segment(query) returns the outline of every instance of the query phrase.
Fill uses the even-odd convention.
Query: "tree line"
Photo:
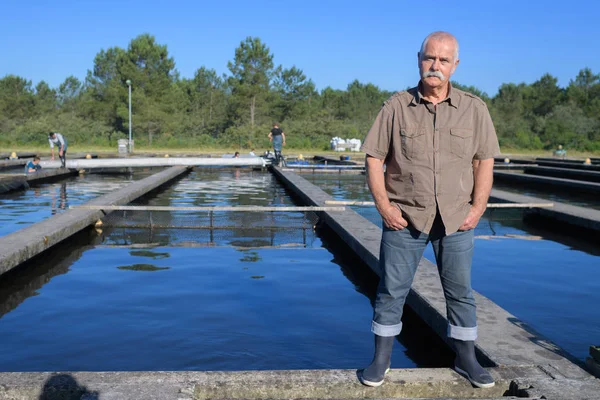
[[[60,131],[73,145],[116,146],[117,139],[128,137],[128,80],[132,81],[132,131],[137,146],[193,148],[225,147],[266,149],[269,145],[266,136],[273,121],[278,121],[286,131],[288,147],[322,149],[328,148],[331,137],[363,138],[382,104],[393,92],[383,90],[373,84],[352,81],[344,91],[327,87],[320,92],[299,67],[284,68],[275,65],[273,52],[259,38],[247,37],[235,50],[234,58],[226,64],[230,73],[219,75],[215,70],[201,66],[191,78],[182,78],[176,69],[174,59],[170,57],[166,45],[160,45],[151,34],[142,34],[131,41],[126,49],[114,47],[98,52],[84,82],[71,75],[55,89],[42,80],[34,87],[29,79],[10,74],[0,79],[0,145],[45,145],[47,131]],[[552,149],[560,144],[569,149],[600,151],[600,76],[584,67],[566,88],[559,87],[556,78],[548,73],[532,84],[504,83],[492,98],[475,87],[452,82],[454,86],[478,95],[487,103],[503,149]]]

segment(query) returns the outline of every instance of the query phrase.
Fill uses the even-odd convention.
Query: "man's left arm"
[[[474,184],[472,199],[472,205],[469,213],[458,230],[465,230],[474,229],[482,216],[486,209],[493,182],[493,177],[494,157],[500,154],[497,136],[487,107],[483,101],[475,105],[476,111],[476,117],[474,122],[474,126],[477,133],[474,156],[472,160]]]
[[[473,229],[475,228],[486,209],[493,182],[493,176],[494,158],[483,160],[473,160],[473,167],[474,185],[472,206],[469,213],[462,224],[459,228],[461,231]]]

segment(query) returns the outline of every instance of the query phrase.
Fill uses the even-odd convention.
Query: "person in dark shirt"
[[[28,162],[25,168],[25,172],[26,174],[38,172],[42,168],[40,164],[39,166],[40,158],[37,156],[33,158],[33,160]]]
[[[285,146],[286,141],[285,134],[281,128],[279,127],[278,123],[274,123],[273,128],[268,135],[270,141],[272,142],[275,154],[277,164],[279,164],[282,158],[281,152],[282,150],[282,146]]]

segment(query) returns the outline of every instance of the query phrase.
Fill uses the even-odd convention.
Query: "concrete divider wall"
[[[23,229],[0,238],[0,274],[4,273],[42,252],[79,231],[94,223],[105,214],[98,210],[72,209]],[[190,170],[190,167],[173,167],[136,182],[112,193],[101,196],[85,204],[93,205],[124,205],[167,182]]]
[[[544,161],[537,161],[537,166],[552,167],[580,170],[589,171],[600,171],[600,165],[597,164],[593,165],[587,165],[580,162],[566,162]]]
[[[0,160],[0,169],[9,169],[17,167],[22,166],[24,167],[28,161],[29,160],[21,159],[18,159],[14,160]]]
[[[514,182],[539,186],[552,187],[558,189],[569,189],[585,193],[590,193],[595,194],[600,193],[600,183],[579,181],[575,180],[560,178],[540,176],[501,171],[494,171],[494,179],[497,181],[510,182]]]
[[[564,224],[579,228],[583,228],[587,231],[592,231],[600,233],[600,211],[595,209],[554,202],[554,206],[549,208],[533,208],[526,211],[527,214],[534,214],[542,217],[548,220],[553,220],[561,223],[560,228],[564,227]],[[490,201],[504,202],[509,203],[541,203],[548,202],[548,200],[535,197],[517,194],[495,189],[493,189],[490,196]]]
[[[21,174],[4,176],[0,176],[0,194],[16,190],[26,189],[30,186],[62,179],[71,176],[77,175],[77,170],[59,169],[43,170],[35,173],[27,174],[29,175]]]
[[[600,182],[600,172],[598,171],[563,168],[540,166],[533,166],[524,168],[524,173],[534,175],[548,176],[552,177],[570,179],[589,182]]]

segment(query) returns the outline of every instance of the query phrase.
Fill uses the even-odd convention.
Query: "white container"
[[[127,149],[128,144],[128,140],[126,139],[118,139],[118,153],[121,154],[127,154],[128,152],[128,147]]]

